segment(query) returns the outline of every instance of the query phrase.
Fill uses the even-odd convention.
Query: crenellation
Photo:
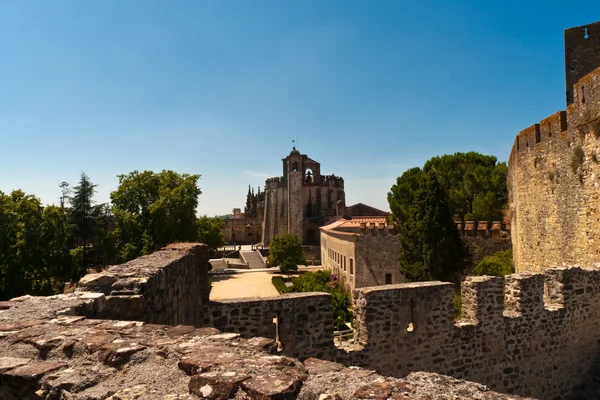
[[[518,133],[509,158],[507,180],[514,262],[517,272],[532,271],[543,271],[553,265],[568,264],[578,264],[588,266],[600,261],[600,236],[596,226],[600,218],[599,196],[600,156],[600,54],[597,50],[600,45],[600,22],[565,30],[565,63],[567,90],[567,108]],[[587,29],[588,37],[584,38],[583,33]]]
[[[504,297],[503,288],[503,282],[501,278],[497,277],[482,276],[480,277],[469,277],[463,282],[461,290],[462,302],[461,325],[467,324],[487,326],[493,329],[499,328],[503,323]]]
[[[505,279],[505,313],[513,315],[531,315],[540,314],[544,308],[544,296],[545,276],[540,274],[525,273],[509,275]]]
[[[11,331],[34,319],[46,318],[49,310],[41,305],[45,302],[61,312],[62,318],[90,317],[143,320],[149,322],[171,321],[169,325],[190,319],[190,310],[202,309],[194,315],[193,325],[204,330],[216,328],[225,333],[214,334],[215,340],[229,340],[239,335],[247,339],[264,337],[271,351],[300,358],[315,357],[368,368],[389,376],[401,377],[415,371],[434,372],[483,383],[495,390],[540,398],[568,398],[576,386],[582,384],[595,364],[600,348],[600,268],[553,267],[544,274],[525,273],[506,276],[504,282],[498,277],[468,277],[462,284],[462,317],[455,322],[453,302],[455,285],[442,282],[422,282],[362,288],[353,291],[354,343],[334,346],[332,298],[327,293],[300,293],[265,299],[249,299],[203,302],[207,294],[195,292],[196,282],[178,277],[197,273],[202,283],[209,273],[202,266],[207,255],[194,251],[202,246],[188,244],[161,251],[82,279],[81,289],[98,293],[81,292],[44,298],[24,297],[7,302],[12,314],[24,322],[5,322],[0,311],[0,331]],[[174,330],[192,332],[194,327],[175,326]],[[134,321],[122,326],[137,326]]]

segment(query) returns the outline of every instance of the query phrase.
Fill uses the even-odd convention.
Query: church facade
[[[321,175],[320,163],[301,153],[294,147],[288,156],[282,160],[283,164],[283,176],[266,179],[264,190],[264,209],[262,229],[262,240],[264,245],[269,245],[273,237],[289,232],[294,233],[302,239],[303,244],[319,246],[320,228],[337,215],[342,215],[345,209],[345,201],[344,182],[343,178],[333,175]]]

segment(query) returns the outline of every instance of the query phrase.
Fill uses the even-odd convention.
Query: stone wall
[[[300,293],[284,295],[280,297],[267,299],[239,299],[209,303],[201,325],[214,327],[223,331],[239,333],[246,338],[259,336],[274,339],[278,338],[284,354],[303,359],[310,357],[331,358],[333,349],[333,313],[331,295],[324,293]]]
[[[552,268],[545,274],[518,274],[507,276],[504,291],[502,279],[493,277],[470,277],[462,284],[463,303],[462,318],[455,323],[452,302],[455,290],[450,283],[430,282],[360,289],[354,290],[356,340],[360,348],[340,353],[340,359],[348,364],[365,366],[386,375],[401,376],[417,370],[440,373],[483,383],[498,391],[542,398],[568,398],[574,387],[583,383],[598,356],[600,333],[600,269]]]
[[[75,311],[88,314],[101,307],[103,295],[98,293],[74,293],[66,295],[43,297],[26,296],[0,303],[0,400],[42,400],[73,399],[100,400],[174,400],[243,398],[248,399],[295,399],[314,400],[321,398],[345,400],[358,399],[404,399],[437,400],[441,398],[461,398],[497,400],[517,398],[492,392],[485,386],[434,374],[419,372],[402,379],[381,376],[369,371],[312,358],[303,361],[279,355],[273,339],[261,338],[244,339],[234,333],[223,333],[213,328],[195,328],[191,326],[170,326],[118,320],[100,320],[82,316],[66,315]]]
[[[208,279],[208,249],[206,245],[185,243],[171,245],[153,254],[141,257],[124,264],[112,266],[100,273],[86,275],[80,280],[78,291],[97,292],[106,294],[106,304],[103,311],[98,317],[115,319],[134,320],[172,325],[183,324],[193,325],[202,320],[202,306],[208,302],[210,290]]]
[[[553,265],[579,265],[588,266],[600,261],[600,232],[597,227],[600,220],[599,198],[600,150],[600,58],[597,48],[600,41],[600,23],[565,30],[565,56],[566,62],[568,102],[567,110],[558,112],[520,132],[515,139],[508,163],[508,183],[513,249],[516,272],[541,271]],[[584,38],[584,29],[588,30],[588,38]]]
[[[356,263],[355,268],[356,278],[355,276],[356,287],[378,286],[386,284],[386,276],[390,276],[390,282],[395,284],[404,281],[399,269],[399,256],[400,248],[398,235],[394,234],[387,234],[387,226],[385,230],[381,229],[372,229],[372,233],[368,228],[366,234],[359,236],[355,244],[355,251]]]
[[[451,283],[432,282],[390,285],[354,290],[355,342],[351,349],[337,349],[333,344],[333,314],[330,294],[321,293],[292,294],[270,299],[254,299],[208,302],[205,245],[181,244],[84,278],[80,288],[97,293],[74,293],[81,305],[57,298],[63,315],[80,314],[102,318],[137,320],[173,325],[184,323],[200,327],[212,327],[248,338],[263,337],[277,341],[282,354],[300,358],[317,357],[369,368],[385,375],[400,377],[414,371],[434,372],[483,383],[498,391],[543,398],[568,398],[576,386],[582,384],[597,360],[600,340],[600,269],[551,268],[544,274],[519,274],[506,276],[505,281],[494,277],[469,277],[462,285],[463,306],[462,318],[455,323],[453,308],[454,287]],[[24,310],[28,318],[39,319],[35,312]]]

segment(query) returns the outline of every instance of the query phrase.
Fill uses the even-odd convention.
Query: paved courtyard
[[[210,295],[210,300],[234,299],[239,298],[261,298],[276,297],[280,295],[271,282],[272,276],[282,275],[277,268],[266,270],[241,270],[231,274],[227,274],[209,275],[212,282],[212,289]],[[300,271],[314,271],[321,268],[316,267],[301,267]]]

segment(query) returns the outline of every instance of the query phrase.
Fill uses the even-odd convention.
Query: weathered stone
[[[105,400],[132,400],[141,399],[145,398],[148,391],[146,385],[139,385],[130,388],[126,388],[119,391],[110,397]]]
[[[392,395],[392,387],[389,383],[385,382],[373,382],[373,383],[363,386],[354,392],[354,398],[359,399],[366,399],[385,400]]]
[[[113,340],[118,339],[118,336],[109,333],[101,332],[93,332],[93,333],[85,336],[82,341],[85,346],[90,353],[94,353],[102,347],[112,342]]]
[[[129,361],[131,355],[135,353],[145,349],[145,347],[138,345],[134,345],[123,347],[119,347],[118,344],[112,344],[102,347],[98,354],[98,359],[103,363],[109,366],[114,367],[121,367]]]
[[[37,381],[42,376],[47,373],[67,366],[67,363],[48,361],[43,361],[41,362],[32,362],[15,368],[2,373],[0,380],[2,385],[17,386],[27,386],[32,381]]]
[[[294,368],[282,368],[278,370],[267,368],[266,370],[241,383],[243,390],[250,395],[251,398],[277,400],[282,400],[295,399],[300,391],[303,383],[307,376]]]
[[[26,358],[10,357],[0,357],[0,373],[2,373],[6,371],[26,364],[30,362],[31,360]]]
[[[0,331],[15,331],[19,330],[33,326],[42,324],[43,322],[44,321],[36,320],[23,320],[25,321],[6,322],[2,323],[1,321],[0,324]]]
[[[102,272],[104,273],[100,273],[88,274],[82,277],[79,282],[79,285],[83,287],[111,286],[115,282],[119,279],[114,275]]]
[[[198,396],[201,398],[206,399],[224,400],[233,397],[237,391],[241,382],[242,382],[250,377],[246,375],[241,375],[234,371],[225,371],[227,372],[201,374],[192,376],[189,383],[189,392]]]
[[[311,375],[319,375],[331,372],[339,371],[345,368],[342,364],[337,363],[329,361],[317,359],[318,358],[310,358],[305,360],[303,364]]]

